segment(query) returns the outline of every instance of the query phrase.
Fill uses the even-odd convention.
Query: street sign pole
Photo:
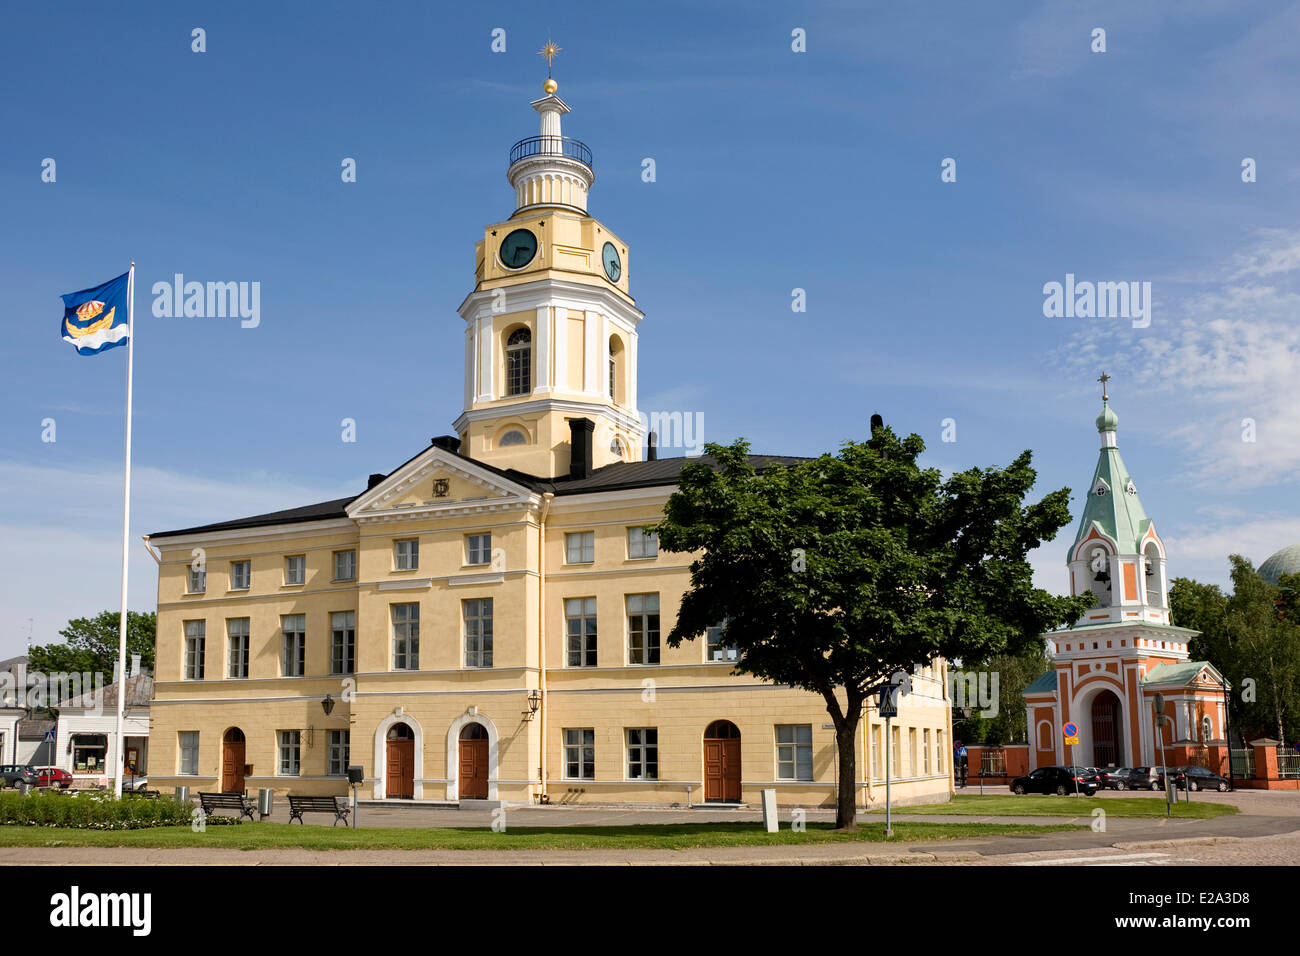
[[[891,789],[890,778],[891,774],[890,757],[892,744],[891,725],[891,717],[885,717],[885,771],[886,793],[886,827],[885,834],[887,838],[893,836],[892,825]]]

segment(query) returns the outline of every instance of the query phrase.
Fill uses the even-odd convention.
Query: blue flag
[[[81,355],[94,355],[116,346],[127,344],[130,334],[127,296],[130,271],[99,286],[63,295],[65,309],[62,325],[62,338],[73,345]]]

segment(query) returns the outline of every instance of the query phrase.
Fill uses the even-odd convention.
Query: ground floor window
[[[931,730],[926,728],[923,732],[923,753],[924,773],[928,775],[931,771]]]
[[[195,731],[179,732],[179,748],[180,752],[179,771],[180,775],[196,775],[198,771],[198,758],[199,732]]]
[[[657,729],[653,728],[627,729],[628,767],[628,779],[658,779],[657,766]]]
[[[73,768],[75,772],[94,773],[105,769],[107,754],[107,735],[88,735],[82,734],[72,736]]]
[[[594,779],[594,729],[590,728],[564,729],[564,743],[565,777],[571,779]]]
[[[936,747],[937,769],[939,773],[945,773],[945,752],[944,731],[940,730],[936,732]]]
[[[881,761],[882,743],[882,729],[879,724],[871,727],[871,774],[873,781],[882,779]]]
[[[350,731],[342,730],[330,730],[328,734],[328,763],[327,774],[332,775],[345,775],[349,761],[350,745]]]
[[[278,731],[279,751],[279,775],[297,776],[300,772],[300,731],[296,730]]]
[[[776,725],[777,753],[777,778],[781,780],[802,780],[809,781],[813,780],[812,760],[811,725]]]

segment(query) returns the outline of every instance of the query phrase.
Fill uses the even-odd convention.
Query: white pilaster
[[[601,395],[597,362],[600,353],[598,339],[600,314],[593,311],[584,311],[584,376],[583,389],[586,394],[593,395]]]
[[[478,356],[477,398],[480,402],[494,399],[493,384],[493,371],[494,359],[492,314],[479,316],[476,335]]]
[[[548,393],[552,390],[549,376],[551,356],[550,341],[550,316],[551,310],[549,306],[539,306],[536,310],[536,324],[537,328],[535,361],[536,369],[536,387],[534,391],[538,393]]]
[[[568,309],[555,306],[554,347],[555,390],[564,391],[568,388],[567,352]]]
[[[608,369],[610,356],[609,339],[610,338],[608,317],[601,313],[599,325],[599,348],[600,360],[598,368],[598,375],[599,391],[604,395],[608,390]],[[611,402],[615,401],[615,396],[609,396]]]
[[[637,359],[638,337],[635,332],[629,332],[628,337],[628,352],[626,366],[628,407],[634,416],[638,412],[637,395],[637,373],[638,363]]]
[[[464,391],[464,402],[466,409],[473,402],[474,390],[476,386],[476,379],[474,358],[475,352],[475,334],[476,326],[466,325],[465,334]]]

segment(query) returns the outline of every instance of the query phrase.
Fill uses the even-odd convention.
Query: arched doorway
[[[390,727],[386,736],[386,781],[385,794],[388,799],[414,799],[415,736],[411,726],[399,722]]]
[[[709,724],[704,733],[704,758],[705,802],[739,802],[741,798],[741,736],[737,727],[728,720],[719,720]]]
[[[458,796],[462,799],[488,799],[489,734],[485,726],[476,722],[470,722],[463,727],[459,736],[459,767]]]
[[[1091,705],[1091,733],[1093,749],[1093,764],[1098,767],[1119,766],[1123,765],[1123,745],[1122,708],[1118,697],[1110,690],[1101,690],[1094,698]]]
[[[222,747],[222,767],[221,790],[225,792],[234,792],[243,793],[246,788],[244,771],[246,754],[246,737],[239,727],[232,727],[224,733]]]

